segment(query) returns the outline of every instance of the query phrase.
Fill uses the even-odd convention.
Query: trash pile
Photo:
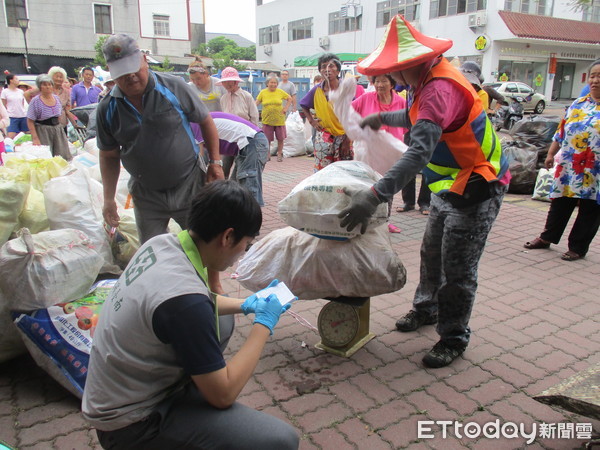
[[[503,150],[509,162],[509,167],[512,177],[509,187],[509,192],[519,194],[533,194],[539,169],[544,167],[544,163],[555,132],[560,122],[560,116],[533,116],[522,119],[513,126],[510,131],[511,138],[503,142]]]
[[[102,216],[103,194],[99,164],[99,153],[95,139],[88,140],[83,147],[74,148],[74,158],[70,163],[59,157],[52,157],[49,147],[33,145],[27,138],[13,141],[12,151],[3,155],[4,166],[0,166],[0,362],[4,362],[29,350],[37,363],[75,395],[81,396],[87,368],[87,358],[101,304],[109,289],[140,245],[128,187],[129,174],[121,167],[116,196],[121,221],[117,230],[107,230]],[[97,279],[113,279],[98,284]]]

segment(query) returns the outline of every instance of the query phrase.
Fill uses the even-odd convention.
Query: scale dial
[[[357,310],[352,306],[346,304],[335,302],[328,302],[322,309],[318,317],[318,328],[323,344],[335,348],[344,347],[353,341],[359,330],[360,321]]]

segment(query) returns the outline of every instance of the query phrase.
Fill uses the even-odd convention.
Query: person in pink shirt
[[[373,114],[384,112],[400,110],[406,108],[406,100],[397,94],[394,89],[396,83],[388,74],[371,77],[370,81],[375,86],[375,90],[370,92],[365,92],[363,87],[364,93],[353,100],[352,107],[363,117]],[[384,125],[380,128],[391,134],[398,139],[404,141],[404,135],[407,130],[401,127],[392,127]],[[389,223],[388,230],[393,233],[399,233],[401,230],[393,224]]]
[[[353,100],[352,107],[363,117],[381,112],[394,111],[406,108],[406,101],[393,90],[395,83],[390,75],[380,75],[375,77],[371,80],[375,87],[375,91],[364,93]],[[406,129],[399,127],[392,127],[385,125],[380,128],[390,133],[400,140],[403,140]]]

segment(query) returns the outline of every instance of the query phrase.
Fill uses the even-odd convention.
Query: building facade
[[[96,54],[94,47],[100,37],[120,32],[129,34],[138,39],[141,48],[151,55],[157,55],[157,62],[163,61],[158,55],[168,55],[171,61],[190,53],[193,48],[205,41],[204,0],[171,0],[160,2],[153,0],[61,0],[53,3],[43,0],[3,0],[0,13],[0,47],[0,69],[16,73],[26,73],[25,61],[26,43],[30,73],[43,73],[52,65],[60,65],[67,69],[69,76],[75,75],[70,70],[92,61]],[[28,19],[25,34],[18,21],[23,18]]]
[[[274,0],[267,3],[257,0],[256,12],[257,28],[257,59],[266,59],[281,67],[294,68],[294,59],[325,52],[342,53],[369,53],[375,49],[382,37],[387,24],[395,14],[401,13],[424,34],[453,40],[454,44],[445,56],[480,62],[486,82],[499,81],[523,81],[550,99],[565,99],[577,97],[586,82],[586,71],[591,62],[600,57],[600,0],[592,0],[587,8],[576,10],[570,3],[553,0],[364,0],[302,0],[301,7],[296,0]]]

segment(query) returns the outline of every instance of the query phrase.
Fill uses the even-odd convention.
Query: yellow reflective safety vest
[[[473,173],[480,174],[488,183],[502,178],[508,167],[508,163],[502,152],[501,143],[485,111],[478,95],[463,75],[443,57],[441,62],[432,68],[425,80],[424,84],[428,83],[437,78],[447,79],[461,88],[466,98],[472,100],[472,106],[466,123],[456,130],[449,132],[443,132],[430,161],[423,173],[432,192],[438,194],[446,192],[451,192],[462,195],[469,179]],[[417,93],[409,112],[411,123],[416,123],[419,109],[420,97]]]

